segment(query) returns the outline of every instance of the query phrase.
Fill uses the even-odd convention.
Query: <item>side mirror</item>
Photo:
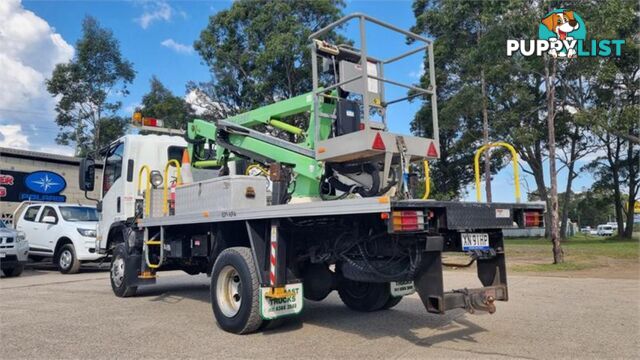
[[[42,220],[43,223],[52,224],[56,224],[57,222],[55,217],[53,216],[44,216]]]
[[[79,186],[80,190],[89,192],[94,190],[95,176],[95,161],[90,158],[84,158],[80,161],[79,174]]]

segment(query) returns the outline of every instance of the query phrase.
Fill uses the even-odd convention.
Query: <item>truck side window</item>
[[[43,222],[44,217],[49,216],[51,216],[55,218],[55,223],[59,222],[58,221],[58,217],[56,211],[52,207],[48,206],[46,206],[41,214],[40,219],[39,217],[39,222]]]
[[[116,180],[120,178],[122,173],[123,152],[124,148],[124,143],[120,143],[108,150],[107,156],[105,162],[103,182],[103,194],[107,193]]]
[[[38,212],[40,208],[40,206],[31,206],[25,211],[24,220],[29,221],[35,222],[36,217]]]

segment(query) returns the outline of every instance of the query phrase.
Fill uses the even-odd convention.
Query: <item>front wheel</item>
[[[127,250],[124,243],[119,243],[115,248],[113,253],[110,270],[110,278],[112,290],[117,297],[129,297],[134,296],[137,290],[137,286],[127,286],[127,284],[131,282],[128,276],[130,276],[126,270],[126,264],[128,256]]]
[[[2,269],[2,271],[6,277],[15,277],[20,276],[24,269],[24,265],[20,264],[21,265],[17,265],[14,267]]]
[[[384,309],[388,302],[392,306],[394,305],[390,299],[390,292],[388,283],[378,283],[354,281],[344,278],[339,280],[338,289],[338,293],[340,298],[347,307],[354,310],[364,312],[370,312]]]
[[[250,249],[245,247],[235,247],[224,250],[219,256],[213,267],[211,278],[211,285],[210,290],[212,307],[214,315],[220,328],[231,333],[242,334],[250,333],[259,329],[263,321],[260,315],[259,306],[259,280],[252,254]]]
[[[60,272],[64,274],[73,274],[78,272],[80,268],[80,262],[77,257],[73,244],[64,244],[60,250],[57,257],[57,265]]]

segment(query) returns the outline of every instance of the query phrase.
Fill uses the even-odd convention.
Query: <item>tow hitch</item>
[[[460,289],[444,292],[443,287],[443,272],[442,267],[450,264],[442,264],[442,254],[437,243],[422,254],[420,261],[417,265],[414,280],[415,288],[428,312],[433,313],[443,314],[448,310],[461,308],[471,313],[478,311],[493,314],[496,310],[495,301],[508,301],[508,291],[502,238],[502,234],[498,232],[490,233],[490,247],[487,251],[471,253],[473,259],[467,264],[462,264],[466,267],[477,262],[477,275],[483,287]]]

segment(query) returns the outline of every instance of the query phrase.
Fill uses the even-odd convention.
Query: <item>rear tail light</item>
[[[544,223],[543,216],[544,215],[540,212],[536,211],[528,211],[524,212],[524,223],[525,227],[542,227]]]
[[[394,231],[417,231],[424,230],[425,226],[424,215],[423,211],[392,211],[392,222]]]

